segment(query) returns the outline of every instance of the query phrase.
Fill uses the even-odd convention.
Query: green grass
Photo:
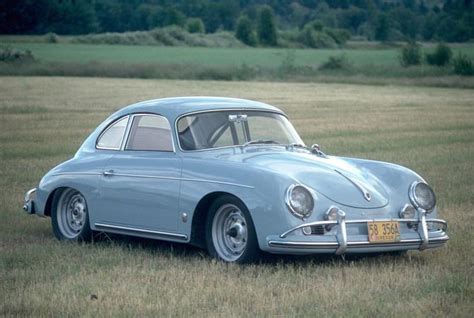
[[[34,56],[41,61],[52,62],[66,62],[85,63],[91,61],[113,63],[135,63],[184,64],[192,64],[212,66],[239,66],[243,64],[268,68],[277,68],[287,56],[289,49],[255,48],[213,48],[191,47],[169,47],[110,45],[78,44],[61,43],[53,44],[45,43],[9,42],[4,40],[3,45],[9,45],[15,48],[31,50]],[[295,64],[301,66],[317,66],[326,61],[330,56],[344,54],[354,66],[374,65],[383,66],[399,66],[398,56],[399,50],[389,49],[299,49],[290,50],[295,53]],[[461,52],[474,59],[474,46],[467,44],[453,49],[455,53]]]
[[[70,76],[160,79],[215,80],[239,80],[346,83],[377,85],[393,85],[474,88],[474,76],[456,76],[452,66],[438,67],[423,65],[405,68],[400,66],[398,60],[399,49],[380,46],[376,47],[365,46],[341,50],[334,49],[320,50],[310,49],[230,48],[179,47],[116,45],[58,43],[54,44],[37,42],[42,39],[34,36],[0,36],[0,46],[8,46],[23,50],[31,50],[36,60],[32,62],[14,63],[0,63],[0,76]],[[322,70],[318,67],[332,56],[340,56],[343,54],[348,62],[348,68],[333,70]],[[452,46],[455,53],[462,52],[474,60],[474,44],[458,44]],[[425,52],[433,50],[432,44],[425,44]],[[76,38],[68,38],[64,41],[71,41]]]
[[[0,134],[0,303],[0,316],[211,316],[266,316],[306,316],[471,317],[474,303],[474,284],[472,276],[474,237],[474,170],[472,164],[474,154],[474,90],[335,84],[189,81],[47,77],[0,77],[0,119],[2,123]],[[437,193],[440,216],[448,221],[451,239],[445,248],[422,252],[413,251],[404,256],[382,256],[343,260],[339,258],[303,257],[274,257],[261,264],[247,266],[225,265],[209,259],[204,251],[178,244],[113,237],[91,244],[77,245],[55,241],[49,220],[26,215],[21,209],[24,191],[37,184],[46,171],[72,156],[85,138],[108,114],[121,107],[140,100],[179,95],[215,95],[248,98],[270,103],[284,109],[306,143],[319,143],[328,154],[376,159],[398,163],[414,169],[427,179]]]

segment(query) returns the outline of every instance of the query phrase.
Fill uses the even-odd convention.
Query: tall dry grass
[[[472,317],[474,293],[472,276],[474,267],[473,246],[474,170],[471,162],[474,157],[474,91],[468,90],[413,87],[247,82],[221,82],[35,77],[0,77],[0,161],[0,315],[41,316],[243,316],[349,316]],[[249,98],[283,107],[307,144],[318,142],[329,154],[385,160],[405,165],[416,170],[430,182],[438,196],[441,217],[448,220],[451,239],[445,248],[421,253],[411,252],[404,256],[383,256],[348,259],[315,257],[268,257],[263,263],[249,266],[225,265],[209,259],[204,251],[182,245],[112,236],[91,244],[79,245],[57,242],[53,237],[49,220],[26,215],[21,209],[22,197],[25,190],[35,185],[46,171],[58,163],[72,156],[85,137],[112,111],[138,100],[178,95],[215,95]]]

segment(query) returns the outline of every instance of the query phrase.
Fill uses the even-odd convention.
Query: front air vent
[[[314,226],[311,226],[311,234],[314,235],[324,235],[325,231],[324,226],[322,225],[318,225]]]

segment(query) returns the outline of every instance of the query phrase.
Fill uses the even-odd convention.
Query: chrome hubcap
[[[77,237],[83,228],[86,221],[87,215],[87,207],[86,202],[84,198],[78,191],[72,189],[68,189],[62,192],[59,202],[57,214],[58,220],[58,225],[61,232],[64,236],[70,239],[73,239]]]
[[[245,217],[240,209],[236,206],[232,204],[227,204],[220,207],[217,211],[214,217],[212,227],[212,238],[214,247],[220,258],[226,261],[236,261],[244,252],[247,244],[248,236],[247,223]]]

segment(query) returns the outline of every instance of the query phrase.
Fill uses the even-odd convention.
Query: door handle
[[[107,177],[108,176],[113,176],[114,174],[114,170],[107,170],[103,172],[103,176]]]

